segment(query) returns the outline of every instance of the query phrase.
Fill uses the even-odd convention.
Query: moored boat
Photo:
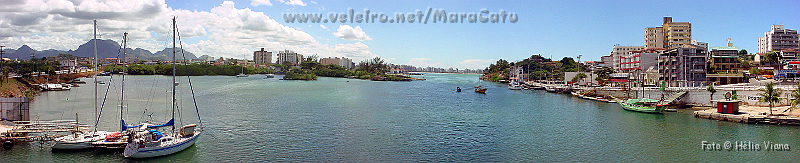
[[[663,113],[668,104],[659,104],[659,100],[650,99],[644,98],[640,98],[642,99],[629,99],[624,101],[616,99],[621,106],[626,110],[631,111],[660,114]]]

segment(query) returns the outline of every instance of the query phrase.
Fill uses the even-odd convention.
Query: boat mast
[[[99,98],[97,97],[98,85],[97,75],[98,69],[98,64],[97,46],[96,30],[97,32],[97,21],[95,20],[93,21],[94,31],[94,40],[93,38],[94,46],[94,90],[95,88],[94,97],[95,95],[94,102],[94,106],[95,110],[94,115],[96,119],[98,116],[98,108],[97,103],[98,103],[97,99]],[[95,124],[94,130],[95,132],[97,131],[97,127]]]
[[[123,60],[122,58],[123,64],[122,78],[121,89],[120,108],[120,124],[121,130],[123,125],[125,125],[122,120],[123,116],[124,102],[124,85],[126,66],[127,62],[126,61],[127,56],[126,52],[127,46],[127,37],[128,33],[126,31],[123,36]]]
[[[173,17],[173,50],[172,48],[173,54],[173,73],[172,92],[172,120],[174,120],[175,111],[176,103],[176,76],[175,78],[176,72],[176,46],[176,39],[175,41],[176,35],[176,19],[177,18]],[[174,123],[172,126],[172,134],[174,134],[174,129],[175,131]]]

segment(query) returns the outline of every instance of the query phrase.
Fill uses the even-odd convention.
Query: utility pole
[[[4,50],[5,45],[0,45],[0,73],[4,73],[2,75],[2,79],[0,79],[0,87],[2,87],[6,77],[5,77],[4,60],[2,59],[5,51]]]

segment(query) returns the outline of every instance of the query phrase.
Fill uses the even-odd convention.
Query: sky
[[[558,59],[582,55],[581,61],[599,60],[601,56],[610,54],[614,45],[642,46],[644,42],[644,27],[661,26],[663,16],[672,16],[674,22],[692,22],[692,38],[713,46],[725,46],[729,37],[733,45],[752,53],[757,52],[757,40],[774,24],[782,24],[789,29],[800,29],[800,0],[773,1],[681,1],[570,1],[466,1],[458,0],[426,1],[420,0],[396,1],[254,0],[44,0],[2,0],[0,7],[0,45],[15,49],[26,44],[37,50],[73,50],[93,38],[92,20],[98,20],[100,39],[111,39],[121,43],[123,32],[129,33],[129,47],[140,47],[154,52],[171,46],[168,39],[171,34],[171,17],[176,16],[184,49],[197,55],[231,58],[252,58],[253,52],[264,48],[268,51],[292,50],[305,56],[316,55],[320,57],[347,57],[357,62],[378,56],[391,63],[427,67],[482,69],[500,59],[518,61],[535,54]],[[393,23],[369,22],[338,22],[316,23],[285,22],[283,15],[315,13],[327,18],[331,14],[348,14],[350,8],[357,14],[367,9],[374,13],[383,13],[394,19],[396,13],[416,13],[418,9],[425,15],[429,7],[434,11],[444,10],[447,14],[474,14],[485,17],[500,11],[516,15],[517,21],[472,23],[465,19],[461,22]],[[490,14],[480,14],[484,9]]]

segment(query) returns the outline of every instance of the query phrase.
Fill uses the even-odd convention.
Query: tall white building
[[[286,62],[289,62],[293,64],[298,64],[302,62],[303,58],[304,57],[300,54],[293,52],[294,51],[284,50],[286,51],[281,51],[276,55],[278,56],[277,60],[277,64],[282,64]]]
[[[346,58],[342,57],[342,58],[337,57],[333,58],[331,57],[327,57],[329,58],[323,58],[319,60],[320,64],[323,65],[328,65],[330,64],[337,65],[350,69],[354,68],[354,64],[351,59]]]
[[[758,41],[759,53],[766,53],[770,51],[778,51],[782,49],[795,49],[800,47],[800,41],[798,35],[798,31],[790,29],[785,29],[783,25],[772,25],[771,30],[764,33],[764,37],[760,37]]]

